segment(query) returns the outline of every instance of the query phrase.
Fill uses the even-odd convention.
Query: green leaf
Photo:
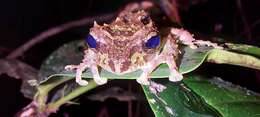
[[[251,91],[248,90],[224,81],[219,78],[215,78],[207,80],[203,79],[201,79],[201,76],[190,76],[190,77],[184,80],[185,84],[196,93],[202,97],[205,101],[208,104],[216,110],[224,117],[256,117],[260,115],[260,95]]]
[[[250,91],[221,80],[219,78],[215,78],[207,80],[200,76],[190,75],[184,79],[183,84],[175,84],[168,81],[159,83],[167,88],[161,92],[156,93],[147,86],[143,86],[144,91],[146,95],[148,101],[156,117],[166,117],[170,116],[187,117],[193,117],[210,116],[217,117],[215,116],[232,117],[254,117],[259,116],[260,112],[259,113],[260,107],[260,99],[259,94]]]
[[[251,55],[258,57],[260,57],[260,48],[259,48],[255,46],[250,45],[240,44],[226,43],[225,46],[226,44],[228,48],[232,51],[240,52],[243,53]]]
[[[76,64],[80,63],[83,58],[83,52],[84,51],[80,50],[84,48],[84,41],[74,41],[67,44],[65,44],[52,53],[51,55],[47,57],[45,61],[42,64],[39,73],[40,78],[39,82],[42,82],[48,79],[49,76],[53,74],[60,73],[64,72],[64,67],[69,64]]]
[[[201,97],[192,91],[182,83],[180,84],[174,83],[167,81],[163,82],[158,82],[157,86],[158,85],[163,85],[160,87],[166,87],[166,89],[161,92],[155,92],[153,88],[152,87],[154,86],[142,86],[145,93],[147,99],[156,117],[216,117],[220,116],[220,114],[209,106],[206,103]]]
[[[201,46],[200,47],[196,49],[192,49],[188,47],[186,47],[182,48],[182,53],[183,53],[185,54],[181,54],[179,59],[180,63],[179,67],[179,71],[184,74],[191,72],[196,69],[203,63],[207,56],[207,55],[211,52],[209,51],[213,49],[211,47]]]

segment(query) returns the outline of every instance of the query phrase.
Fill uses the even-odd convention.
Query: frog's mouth
[[[129,70],[131,62],[129,61],[121,61],[121,62],[118,60],[112,60],[114,61],[110,60],[108,65],[110,68],[111,72],[118,74],[123,74],[127,72]]]
[[[125,59],[120,61],[120,59],[118,60],[119,59],[113,60],[109,60],[108,65],[104,68],[109,68],[106,70],[108,70],[113,73],[120,75],[128,73],[135,71],[145,65],[146,61],[145,63],[144,56],[137,55],[133,54],[135,55],[129,58],[131,59],[126,59],[125,61]]]
[[[131,62],[130,60],[124,61],[119,62],[118,60],[109,60],[107,64],[100,64],[100,67],[110,72],[118,75],[122,75],[128,73],[129,73],[135,70],[135,67],[133,67]]]

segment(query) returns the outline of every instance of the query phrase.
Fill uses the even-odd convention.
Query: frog
[[[87,81],[82,79],[82,74],[86,69],[90,69],[94,80],[98,85],[102,85],[107,83],[107,78],[101,78],[99,71],[99,67],[114,74],[121,75],[133,72],[138,70],[142,71],[141,75],[135,80],[140,84],[145,85],[150,85],[151,81],[149,77],[154,70],[161,64],[167,64],[170,72],[168,79],[172,82],[177,82],[182,80],[183,76],[178,70],[176,61],[178,58],[181,52],[179,48],[180,43],[188,46],[193,49],[196,49],[199,44],[211,46],[218,48],[218,45],[210,42],[200,41],[195,40],[192,34],[185,30],[181,28],[170,28],[169,34],[166,34],[166,36],[161,36],[154,22],[146,11],[142,10],[123,10],[116,18],[116,19],[109,24],[103,23],[105,24],[101,25],[96,22],[94,24],[86,38],[86,43],[88,47],[84,52],[84,57],[81,63],[77,65],[70,65],[64,66],[66,70],[76,70],[76,81],[80,86],[85,86],[89,83]]]

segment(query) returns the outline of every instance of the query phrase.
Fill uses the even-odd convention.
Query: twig
[[[112,13],[110,14],[106,14],[98,16],[91,17],[87,17],[82,19],[73,21],[63,24],[62,25],[53,27],[39,34],[32,38],[27,42],[21,46],[16,49],[7,56],[6,58],[13,59],[21,56],[25,53],[24,52],[28,50],[35,45],[47,39],[52,36],[67,30],[72,28],[89,24],[92,24],[95,19],[97,22],[101,22],[106,21],[114,17],[114,14]]]
[[[238,14],[234,13],[233,18],[233,33],[235,38],[239,37],[238,36],[238,33],[237,28],[238,30],[237,26],[238,28],[237,23],[237,15]]]
[[[252,38],[252,33],[251,32],[250,25],[247,20],[244,12],[242,7],[241,0],[236,0],[236,2],[239,12],[241,16],[241,19],[244,24],[245,31],[247,34],[247,38],[250,39]]]
[[[179,13],[177,5],[177,1],[175,0],[160,0],[160,4],[162,9],[164,10],[166,14],[171,20],[177,22],[175,23],[181,24],[181,16],[180,18]]]
[[[256,25],[260,24],[260,19],[257,20],[253,23],[252,23],[251,27],[254,28],[256,27]]]
[[[132,112],[132,100],[129,100],[128,103],[128,117],[133,117],[132,114],[133,110]],[[132,89],[131,82],[129,82],[128,87],[128,91],[130,95],[132,93]]]
[[[10,52],[11,50],[9,48],[1,47],[0,45],[0,53]]]
[[[48,105],[45,105],[46,102],[45,102],[44,98],[46,98],[49,93],[50,89],[53,89],[54,85],[55,85],[57,84],[52,85],[50,84],[42,88],[47,88],[49,89],[45,90],[43,89],[41,94],[39,93],[38,97],[37,102],[39,105],[43,105],[45,106],[40,107],[40,110],[44,111],[55,110],[59,109],[60,106],[75,98],[76,97],[77,97],[82,94],[95,88],[99,86],[92,80],[91,80],[87,86],[82,87],[80,86],[76,88],[72,91],[70,93],[54,102],[48,103]],[[52,88],[49,88],[50,86]],[[61,80],[60,82],[62,82]]]
[[[259,19],[255,21],[251,24],[250,29],[251,30],[252,30],[257,27],[258,24],[259,26],[260,22],[260,19]],[[244,31],[239,34],[242,35],[246,33],[247,33],[245,29]]]
[[[99,113],[97,117],[109,117],[108,111],[106,107],[103,107]]]
[[[135,116],[133,117],[139,117],[140,111],[141,110],[140,107],[141,104],[138,100],[137,105],[135,111],[135,115],[134,113]]]

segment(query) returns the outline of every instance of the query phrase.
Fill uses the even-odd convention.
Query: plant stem
[[[206,60],[209,62],[211,62],[219,64],[228,64],[242,66],[246,67],[260,70],[260,59],[257,58],[249,55],[234,53],[235,52],[230,52],[223,50],[217,49],[213,49],[208,55]]]
[[[46,100],[48,96],[49,91],[50,91],[57,86],[63,83],[64,82],[65,82],[71,79],[68,78],[61,78],[59,79],[55,82],[53,82],[41,85],[38,87],[38,91],[36,95],[35,96],[35,100],[37,100],[37,102],[39,105],[39,110],[42,111],[45,109],[46,104]]]
[[[57,101],[49,104],[48,106],[48,110],[56,110],[62,105],[66,103],[72,99],[84,93],[85,92],[86,92],[97,87],[98,86],[93,80],[89,82],[87,86],[81,86],[73,90],[72,92],[65,96],[61,98]]]

